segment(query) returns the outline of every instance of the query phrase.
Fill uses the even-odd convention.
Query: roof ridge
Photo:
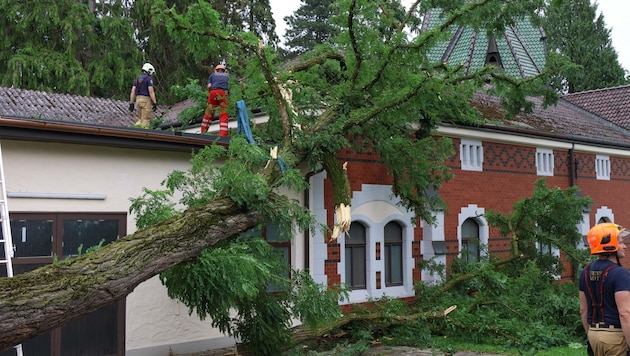
[[[46,95],[52,95],[53,97],[60,96],[65,96],[83,98],[93,100],[105,100],[119,102],[127,102],[124,100],[98,97],[81,95],[79,94],[65,93],[49,92],[41,90],[29,89],[17,88],[0,86],[0,91],[14,91],[18,92],[35,93],[33,94],[40,93]]]
[[[594,89],[578,92],[573,93],[569,93],[561,95],[561,97],[574,96],[576,96],[582,94],[589,94],[595,92],[600,92],[612,90],[616,90],[621,88],[628,87],[630,88],[630,84],[623,84],[625,85],[620,85],[615,87],[611,87]]]

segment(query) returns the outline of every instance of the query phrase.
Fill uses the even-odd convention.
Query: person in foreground
[[[580,275],[579,284],[580,313],[583,326],[587,334],[589,345],[589,354],[597,356],[628,356],[628,347],[627,340],[630,340],[630,272],[621,266],[620,259],[624,257],[626,248],[624,239],[630,235],[630,231],[614,223],[600,223],[591,228],[587,236],[591,255],[597,255],[598,259],[585,267]]]

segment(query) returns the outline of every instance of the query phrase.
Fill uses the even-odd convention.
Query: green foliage
[[[303,323],[311,328],[316,328],[322,326],[327,323],[338,319],[342,316],[340,308],[338,306],[338,302],[348,298],[348,291],[342,288],[332,289],[322,288],[322,286],[314,282],[311,275],[305,271],[293,271],[293,283],[294,287],[292,290],[293,296],[292,300],[294,313]]]
[[[290,343],[291,318],[295,317],[310,326],[315,327],[340,317],[338,302],[341,296],[338,292],[324,289],[315,283],[306,272],[292,271],[292,278],[281,277],[287,274],[290,268],[284,261],[281,254],[261,238],[249,237],[242,237],[222,247],[205,251],[195,263],[180,264],[161,274],[160,279],[167,288],[169,297],[181,300],[189,309],[189,313],[196,312],[201,319],[212,318],[212,325],[222,331],[241,340],[245,346],[260,355],[275,355]],[[269,293],[272,286],[277,292]]]
[[[370,307],[355,307],[353,313],[381,313],[378,319],[358,318],[343,329],[351,340],[378,340],[385,344],[437,349],[452,352],[468,345],[483,345],[488,348],[510,350],[526,355],[536,355],[541,350],[555,350],[559,347],[583,354],[585,337],[580,317],[577,285],[572,282],[559,282],[557,278],[561,270],[559,258],[541,252],[542,243],[549,243],[555,248],[562,250],[566,260],[578,266],[586,261],[587,254],[574,248],[580,237],[575,226],[582,218],[582,211],[590,205],[590,199],[579,197],[574,188],[547,188],[543,178],[536,182],[531,197],[517,201],[509,213],[487,212],[485,216],[492,227],[505,237],[518,239],[517,247],[508,256],[496,256],[488,251],[488,246],[480,246],[481,254],[479,261],[469,262],[461,256],[452,260],[448,270],[434,260],[423,261],[417,268],[432,272],[442,281],[430,285],[423,282],[417,283],[414,304],[410,307],[399,300],[384,299],[370,302]],[[394,322],[397,316],[407,316],[404,324]],[[445,316],[444,312],[452,307],[457,307]]]
[[[573,65],[564,67],[560,74],[553,79],[553,84],[559,91],[571,93],[617,86],[626,84],[625,71],[619,62],[617,54],[611,43],[610,30],[606,26],[603,14],[597,15],[597,4],[588,0],[573,0],[569,1],[548,1],[543,20],[543,25],[547,35],[547,49],[548,53],[561,56],[570,61]]]
[[[488,87],[501,96],[510,115],[533,108],[525,98],[531,95],[544,95],[546,105],[553,99],[544,76],[523,80],[503,76],[494,66],[466,69],[432,60],[428,52],[447,37],[447,25],[407,37],[407,25],[419,23],[421,11],[409,13],[409,23],[402,16],[400,4],[362,0],[334,2],[337,14],[330,22],[339,27],[339,34],[305,54],[295,63],[279,65],[272,47],[262,47],[255,30],[243,34],[222,17],[222,12],[205,2],[170,8],[164,0],[153,1],[148,23],[165,28],[169,38],[197,60],[224,56],[246,85],[240,93],[270,113],[269,129],[253,130],[261,138],[255,146],[234,135],[228,148],[215,144],[195,154],[187,172],[173,172],[164,183],[169,195],[181,194],[180,205],[196,208],[224,196],[247,210],[258,212],[288,238],[295,229],[306,230],[316,226],[308,208],[288,198],[285,189],[300,193],[308,186],[300,170],[319,171],[324,159],[349,147],[361,152],[372,149],[392,176],[395,195],[400,198],[402,205],[415,211],[416,216],[432,222],[432,213],[445,208],[432,192],[451,177],[445,160],[452,155],[452,142],[434,139],[435,129],[443,122],[471,125],[480,122],[480,113],[469,104],[475,93]],[[518,260],[499,268],[490,258],[451,271],[436,299],[421,297],[432,311],[458,303],[457,323],[429,320],[429,326],[444,335],[465,331],[471,340],[507,343],[519,335],[526,349],[559,343],[554,334],[535,341],[522,334],[525,320],[536,323],[543,319],[525,318],[522,310],[504,300],[513,278],[538,278],[540,291],[551,283],[558,264],[536,253],[536,242],[562,247],[576,240],[575,222],[584,202],[554,191],[543,192],[544,183],[533,198],[520,203],[511,214],[488,213],[488,219],[503,233],[520,237],[514,249],[534,262],[531,267]],[[336,297],[318,292],[318,287],[300,289],[307,295],[322,295],[311,311],[304,300],[295,299],[295,285],[312,285],[303,277],[289,286],[260,247],[240,239],[219,249],[205,252],[198,262],[179,266],[161,276],[171,296],[179,298],[202,317],[210,316],[217,327],[270,354],[285,342],[289,315],[297,315],[310,325],[317,325],[319,316],[335,318]],[[443,6],[449,23],[461,23],[490,31],[500,31],[520,16],[532,16],[544,1],[489,1],[425,1],[421,6]],[[289,112],[281,120],[281,99],[275,81],[293,91],[295,113]],[[269,159],[268,148],[277,146],[289,170],[280,173]],[[384,330],[354,324],[352,335],[361,340]],[[151,213],[155,218],[168,216],[170,209],[144,208],[140,204],[132,210],[140,215]],[[522,324],[506,325],[513,315],[519,315]],[[146,202],[162,199],[158,192],[150,192]],[[270,284],[284,291],[270,295],[266,290]],[[453,278],[470,275],[474,277],[459,281]],[[548,325],[541,325],[537,331],[548,331]],[[558,208],[557,218],[547,216]],[[236,310],[237,317],[230,316],[229,310]],[[480,298],[483,293],[491,303]],[[297,308],[289,313],[289,305]],[[188,88],[190,94],[198,89]]]
[[[249,144],[243,136],[234,136],[228,148],[217,144],[210,145],[191,156],[191,168],[187,171],[172,171],[162,184],[167,189],[154,191],[145,188],[143,197],[132,199],[130,212],[136,213],[136,225],[143,227],[149,226],[172,217],[176,213],[175,204],[171,200],[178,194],[181,206],[189,208],[201,206],[208,203],[216,196],[226,196],[247,209],[257,211],[264,215],[265,220],[278,226],[284,240],[290,239],[294,226],[302,230],[313,229],[317,227],[314,219],[306,207],[302,206],[300,202],[275,193],[276,187],[282,186],[296,192],[300,192],[308,187],[299,169],[288,169],[274,181],[269,182],[258,172],[269,162],[269,154],[260,147]]]
[[[85,254],[89,254],[90,253],[98,250],[102,247],[105,242],[105,239],[101,239],[98,244],[90,247],[85,250]],[[83,248],[83,244],[80,244],[79,248],[79,252],[78,255],[81,256],[81,252]]]
[[[235,31],[246,31],[265,39],[268,44],[274,45],[279,41],[275,32],[275,23],[267,1],[246,1],[223,3],[189,0],[152,1],[145,0],[129,1],[101,1],[92,9],[84,2],[69,0],[42,3],[38,2],[2,0],[0,4],[0,23],[6,35],[0,41],[0,85],[21,88],[127,100],[133,79],[138,75],[143,62],[149,61],[156,67],[155,88],[158,101],[165,104],[180,99],[170,91],[170,87],[184,84],[189,78],[205,81],[215,65],[224,59],[234,62],[230,67],[235,73],[241,71],[243,63],[238,61],[247,55],[226,43],[204,40],[201,46],[187,46],[192,42],[201,38],[190,33],[188,38],[175,37],[159,16],[158,12],[171,7],[180,11],[189,9],[191,14],[196,14],[195,20],[205,24],[212,20],[213,28]]]
[[[77,249],[77,255],[75,256],[69,256],[63,259],[64,260],[59,260],[57,255],[55,253],[53,256],[53,264],[62,263],[66,263],[72,261],[74,258],[83,256],[83,255],[91,253],[96,251],[103,247],[104,242],[105,244],[105,239],[101,239],[98,244],[90,247],[85,250],[85,253],[83,250],[83,244],[80,244]]]
[[[238,338],[248,347],[253,347],[258,354],[274,355],[289,343],[291,319],[296,318],[312,328],[341,317],[338,301],[343,297],[343,290],[328,290],[316,284],[307,272],[292,271],[288,279],[290,268],[283,261],[282,255],[262,238],[242,237],[211,250],[204,251],[198,260],[176,266],[160,275],[170,297],[179,299],[202,319],[210,317],[214,326],[222,331]],[[229,196],[233,201],[250,209],[262,212],[267,222],[278,227],[280,241],[290,239],[295,226],[302,229],[315,228],[313,217],[300,203],[274,193],[275,188],[255,172],[267,165],[268,154],[260,148],[250,144],[242,137],[233,137],[229,148],[216,144],[207,147],[192,155],[190,169],[186,171],[174,171],[161,183],[166,189],[153,191],[145,188],[143,197],[132,199],[130,212],[135,213],[138,227],[150,226],[170,218],[176,213],[174,197],[179,197],[178,205],[185,207],[198,207],[208,203],[216,196]],[[304,179],[298,170],[290,169],[283,175],[278,177],[275,184],[301,191],[306,188]],[[273,289],[280,292],[270,293]]]
[[[0,85],[21,88],[93,96],[123,98],[128,95],[128,91],[135,75],[139,72],[141,57],[134,39],[134,31],[127,13],[119,3],[104,2],[92,11],[86,3],[70,0],[65,0],[46,3],[2,0],[0,4],[0,22],[5,33],[0,48]]]
[[[529,353],[554,347],[566,345],[570,342],[580,342],[585,336],[580,322],[577,286],[572,283],[559,284],[552,279],[548,278],[532,260],[519,268],[521,274],[507,278],[506,274],[498,271],[482,274],[474,281],[469,281],[444,294],[441,286],[433,286],[417,285],[418,300],[416,304],[421,310],[438,312],[456,304],[457,309],[449,314],[444,320],[435,320],[430,322],[433,337],[443,337],[476,344],[487,344],[515,348],[524,353]]]
[[[514,244],[510,255],[502,258],[510,263],[502,263],[501,257],[493,256],[486,251],[478,262],[470,263],[458,258],[452,262],[449,274],[445,276],[432,260],[424,264],[422,268],[434,268],[445,282],[431,287],[420,283],[417,287],[417,305],[424,310],[438,312],[454,305],[458,307],[443,320],[431,321],[433,333],[474,343],[501,345],[517,348],[521,353],[532,354],[538,350],[565,345],[569,342],[580,342],[584,337],[580,319],[577,286],[573,283],[558,283],[556,277],[562,272],[562,264],[558,257],[545,252],[547,246],[561,250],[566,261],[578,265],[585,262],[586,254],[575,247],[581,237],[575,225],[582,220],[583,210],[591,204],[591,199],[578,196],[575,188],[547,188],[545,179],[538,179],[531,197],[522,199],[515,203],[511,212],[503,213],[488,211],[485,215],[490,225],[499,230],[500,234],[513,240]]]
[[[305,0],[297,10],[290,16],[284,18],[288,25],[285,35],[286,40],[285,45],[291,50],[291,56],[296,56],[313,49],[317,45],[325,42],[329,37],[333,37],[338,33],[338,29],[328,20],[336,14],[333,0]]]
[[[485,215],[489,224],[499,229],[500,233],[517,241],[517,246],[512,245],[512,254],[516,255],[522,253],[537,260],[549,273],[556,274],[562,271],[562,267],[557,258],[549,258],[549,253],[540,253],[544,246],[562,250],[565,257],[569,263],[583,263],[585,255],[576,248],[577,244],[582,237],[575,227],[583,218],[583,213],[592,203],[591,199],[577,194],[577,187],[570,187],[564,190],[557,187],[547,189],[545,178],[537,180],[531,197],[522,199],[515,203],[512,212],[506,213],[487,211]]]
[[[190,313],[195,312],[202,319],[211,317],[213,326],[228,334],[239,338],[246,343],[253,342],[263,348],[277,348],[288,341],[289,315],[285,298],[273,296],[266,292],[267,286],[271,283],[277,284],[276,278],[288,268],[274,249],[265,240],[258,238],[238,240],[222,248],[205,251],[197,262],[178,265],[161,274],[160,279],[167,288],[169,297],[179,299],[188,307]],[[233,307],[237,312],[237,316],[230,315]],[[262,354],[273,354],[273,352],[265,352]]]
[[[143,187],[143,196],[130,199],[131,203],[129,211],[135,215],[136,224],[137,228],[145,228],[166,220],[176,214],[176,210],[174,208],[175,204],[171,202],[171,191],[167,190],[160,190],[154,191]]]

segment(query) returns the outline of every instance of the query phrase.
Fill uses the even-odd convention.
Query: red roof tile
[[[630,85],[625,85],[611,88],[600,89],[564,95],[563,98],[569,102],[581,108],[623,127],[630,128]]]
[[[474,104],[482,113],[486,120],[495,121],[497,129],[503,127],[522,130],[529,130],[543,136],[548,135],[561,136],[602,143],[606,142],[630,145],[630,130],[619,126],[591,112],[585,110],[561,98],[556,105],[543,109],[541,98],[529,98],[537,105],[531,114],[521,114],[509,120],[504,118],[504,112],[500,105],[499,98],[480,94],[474,99]]]

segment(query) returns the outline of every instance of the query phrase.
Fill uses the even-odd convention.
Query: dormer
[[[489,64],[494,65],[503,70],[503,66],[498,48],[496,42],[494,35],[490,34],[488,40],[488,45],[486,54],[485,65]]]

